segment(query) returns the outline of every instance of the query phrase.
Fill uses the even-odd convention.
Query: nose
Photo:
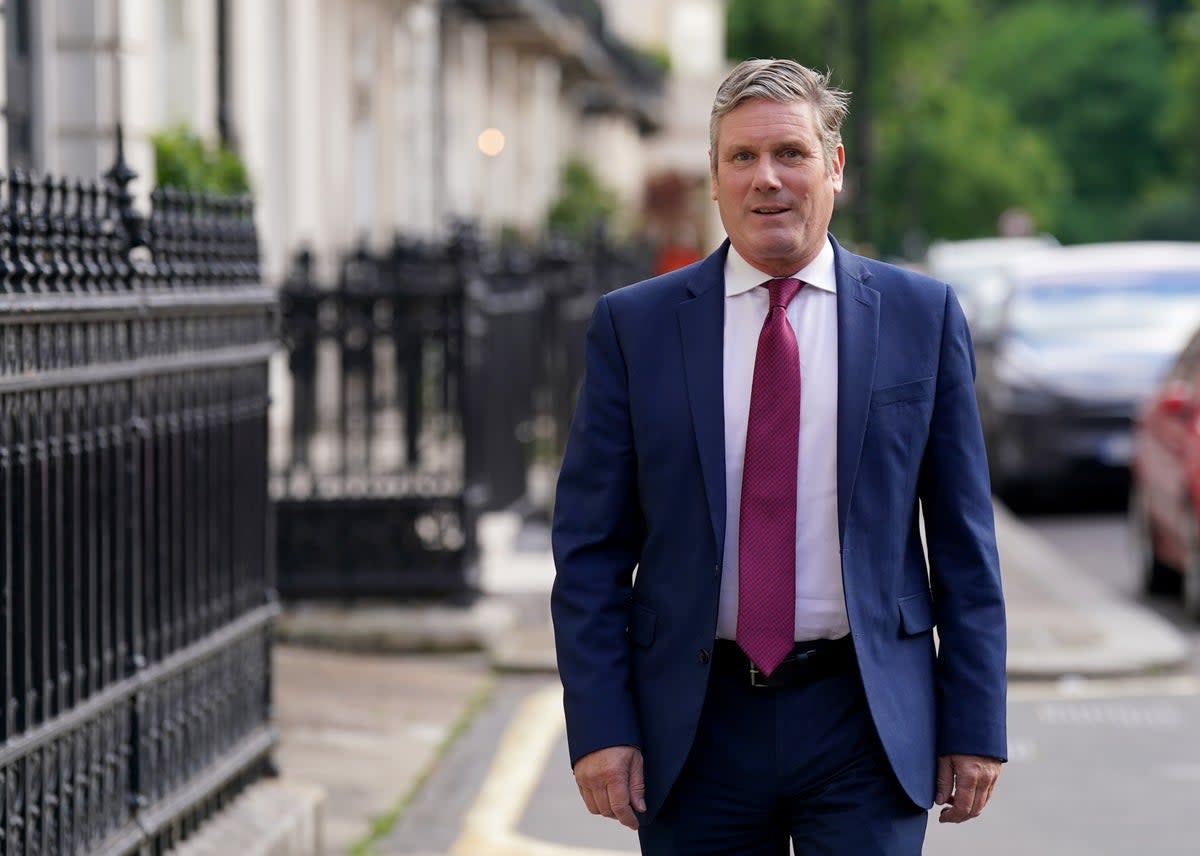
[[[781,186],[773,159],[769,157],[764,157],[759,159],[754,172],[754,189],[760,192],[778,190]]]

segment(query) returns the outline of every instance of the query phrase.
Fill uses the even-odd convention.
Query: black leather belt
[[[818,679],[842,672],[854,663],[854,651],[851,639],[849,635],[836,640],[815,640],[797,643],[795,648],[769,676],[763,674],[749,659],[735,641],[717,638],[714,645],[713,668],[730,674],[742,676],[750,686],[762,688],[780,688],[801,686]]]

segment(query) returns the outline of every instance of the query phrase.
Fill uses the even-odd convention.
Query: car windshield
[[[1009,314],[1011,334],[1033,346],[1058,345],[1085,345],[1122,340],[1158,348],[1177,348],[1200,323],[1200,269],[1095,275],[1085,280],[1054,279],[1036,282],[1015,292]]]

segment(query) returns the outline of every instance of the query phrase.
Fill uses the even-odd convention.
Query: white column
[[[322,92],[321,0],[290,0],[283,25],[284,33],[283,42],[286,52],[283,101],[286,120],[284,124],[287,145],[286,172],[287,178],[283,190],[286,221],[283,238],[288,259],[303,245],[310,246],[320,259],[329,252],[327,231],[322,224],[322,153],[324,112],[314,105],[314,93]]]
[[[517,112],[512,143],[517,184],[521,189],[515,196],[514,223],[526,234],[538,234],[545,224],[548,195],[556,183],[558,163],[557,152],[558,148],[554,121],[547,121],[546,100],[547,66],[553,67],[552,61],[537,54],[522,54],[517,72]]]
[[[322,230],[325,234],[324,251],[320,257],[323,266],[332,265],[335,252],[350,245],[353,237],[353,226],[350,191],[352,178],[351,164],[353,156],[350,130],[352,123],[351,105],[350,34],[351,0],[322,0],[321,13],[322,48],[320,53],[322,66],[321,85],[314,93],[322,115],[322,168],[319,180],[322,200]],[[322,272],[332,273],[332,268],[326,268]]]
[[[42,148],[44,169],[60,174],[94,178],[113,164],[116,121],[124,124],[127,163],[140,175],[134,192],[145,193],[153,181],[154,163],[149,137],[155,126],[158,76],[152,46],[157,24],[157,5],[149,0],[59,0],[38,5],[38,23],[43,59],[38,65],[39,89],[45,96],[39,104],[45,136],[35,134],[36,144]]]
[[[119,65],[120,89],[119,117],[124,127],[127,162],[139,175],[137,190],[140,195],[147,194],[153,186],[155,177],[155,161],[150,136],[160,126],[158,89],[160,78],[153,48],[155,35],[159,30],[158,20],[159,4],[156,0],[120,0],[120,14],[119,23],[121,38]]]
[[[352,241],[356,242],[372,236],[378,212],[378,149],[380,137],[375,105],[376,99],[374,87],[379,53],[379,41],[370,4],[358,3],[354,11],[350,47],[350,88],[344,96],[350,99],[351,109]]]
[[[7,145],[8,133],[5,111],[0,110],[0,164],[8,165],[8,149]],[[7,77],[6,72],[7,64],[4,60],[6,54],[6,50],[0,49],[0,101],[7,105]],[[7,46],[7,18],[4,7],[0,5],[0,46]]]
[[[406,8],[402,5],[385,4],[376,10],[374,27],[377,57],[373,73],[374,79],[371,108],[377,130],[374,158],[376,178],[375,199],[375,211],[370,232],[372,245],[380,249],[387,246],[398,228],[401,209],[394,193],[387,191],[396,185],[396,175],[405,167],[396,155],[399,140],[406,134],[404,116],[396,107],[392,94],[404,88],[395,52],[401,45],[397,45],[396,34],[404,25]]]
[[[484,159],[477,146],[478,135],[487,127],[488,43],[486,30],[474,20],[461,19],[455,22],[447,36],[447,54],[445,58],[445,85],[442,108],[444,112],[446,135],[443,145],[443,180],[451,216],[476,219],[481,215],[486,192],[483,173]]]
[[[34,25],[38,56],[35,90],[45,95],[40,101],[42,134],[35,131],[35,149],[43,152],[40,160],[45,170],[92,178],[103,172],[102,159],[111,162],[112,124],[114,120],[119,87],[113,55],[117,41],[118,24],[116,6],[111,2],[95,4],[82,0],[57,0],[36,6]]]
[[[184,8],[185,16],[184,21],[190,60],[188,87],[189,102],[185,115],[186,120],[193,131],[208,140],[216,140],[218,135],[217,118],[217,27],[216,0],[187,0]]]
[[[515,225],[518,208],[517,196],[521,191],[517,167],[519,154],[524,135],[520,123],[518,90],[520,86],[517,53],[510,47],[498,45],[491,51],[490,66],[490,87],[486,126],[498,129],[504,134],[506,142],[504,149],[494,157],[484,156],[485,181],[486,193],[482,202],[483,218],[488,229],[494,233],[507,226]]]
[[[276,282],[283,273],[286,251],[284,232],[287,174],[284,158],[280,156],[284,139],[282,101],[284,66],[281,39],[286,28],[278,24],[286,18],[288,0],[259,0],[253,3],[230,3],[230,48],[233,131],[239,152],[247,167],[256,204],[256,218],[262,251],[263,275],[266,282]]]
[[[430,238],[444,225],[442,221],[440,176],[445,153],[439,152],[440,116],[438,107],[441,84],[439,64],[441,57],[437,9],[427,0],[418,0],[410,4],[396,28],[393,43],[393,64],[396,83],[394,106],[398,129],[391,146],[397,168],[392,178],[397,226],[404,234]]]
[[[417,45],[412,30],[412,7],[407,7],[393,20],[390,32],[390,72],[394,83],[388,103],[392,119],[392,132],[384,145],[385,160],[390,160],[394,167],[389,171],[386,186],[391,189],[390,197],[395,227],[398,232],[405,235],[414,233],[417,218],[413,196],[413,184],[417,175],[433,168],[434,164],[417,159],[415,133],[420,122],[418,96]]]

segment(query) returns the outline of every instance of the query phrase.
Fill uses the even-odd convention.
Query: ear
[[[839,143],[837,147],[833,161],[830,166],[834,190],[836,194],[842,190],[845,161],[845,153],[843,144]]]
[[[709,152],[710,176],[710,199],[716,201],[718,197],[717,190],[717,167],[711,149]]]

